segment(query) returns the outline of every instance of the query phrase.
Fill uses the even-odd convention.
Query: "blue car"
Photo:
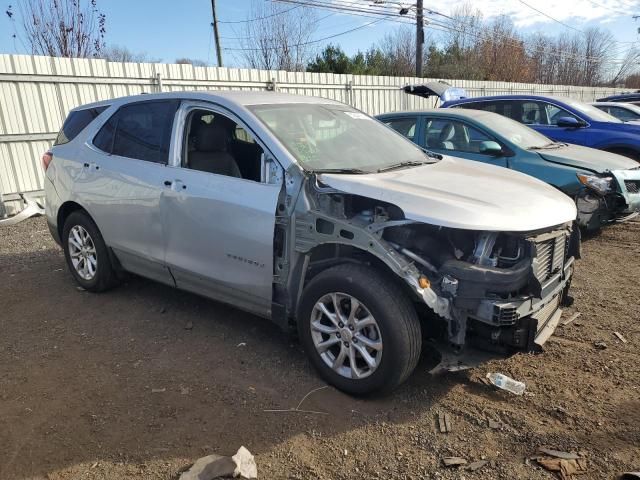
[[[454,108],[477,109],[497,113],[522,123],[556,141],[570,143],[598,149],[626,156],[635,160],[640,160],[640,124],[625,123],[591,105],[568,98],[551,96],[529,95],[502,95],[471,98],[462,98],[444,101],[441,108]]]
[[[494,113],[477,110],[449,109],[425,110],[387,113],[377,116],[380,121],[425,149],[443,155],[449,155],[511,169],[533,176],[554,186],[568,195],[576,202],[578,212],[577,223],[586,230],[595,230],[608,223],[636,216],[640,208],[640,165],[635,161],[613,154],[580,146],[556,142],[517,122]]]

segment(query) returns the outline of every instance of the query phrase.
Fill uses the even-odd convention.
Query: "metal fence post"
[[[275,78],[272,78],[270,82],[269,80],[266,84],[266,90],[276,92],[278,87]]]

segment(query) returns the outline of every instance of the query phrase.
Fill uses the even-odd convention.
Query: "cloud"
[[[621,17],[631,17],[635,12],[633,6],[620,0],[576,0],[570,1],[564,0],[524,0],[531,6],[558,20],[578,27],[582,24],[593,21],[609,22]],[[473,8],[479,10],[487,18],[505,15],[511,18],[516,26],[523,27],[529,27],[541,24],[553,23],[553,20],[535,11],[518,0],[475,0],[472,4]],[[451,10],[455,10],[454,6]]]

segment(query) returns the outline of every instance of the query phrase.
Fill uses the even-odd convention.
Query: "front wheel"
[[[327,382],[348,393],[355,394],[364,394],[389,391],[404,382],[414,369],[420,356],[422,339],[419,320],[415,309],[407,295],[396,285],[375,269],[363,265],[343,264],[326,270],[314,278],[305,289],[299,309],[298,324],[300,337],[313,364]]]

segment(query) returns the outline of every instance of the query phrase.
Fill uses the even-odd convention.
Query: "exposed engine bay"
[[[426,305],[435,315],[436,321],[444,324],[443,335],[447,344],[459,352],[467,345],[500,352],[537,349],[555,329],[570,282],[574,259],[579,257],[579,230],[568,223],[541,231],[512,233],[468,230],[431,225],[405,218],[403,210],[393,204],[341,192],[312,180],[305,185],[307,195],[298,197],[301,204],[291,219],[293,224],[288,230],[293,236],[291,246],[290,278],[300,277],[300,289],[316,272],[329,265],[348,261],[369,263],[396,275],[418,304]],[[276,263],[283,265],[287,242],[283,233]]]

